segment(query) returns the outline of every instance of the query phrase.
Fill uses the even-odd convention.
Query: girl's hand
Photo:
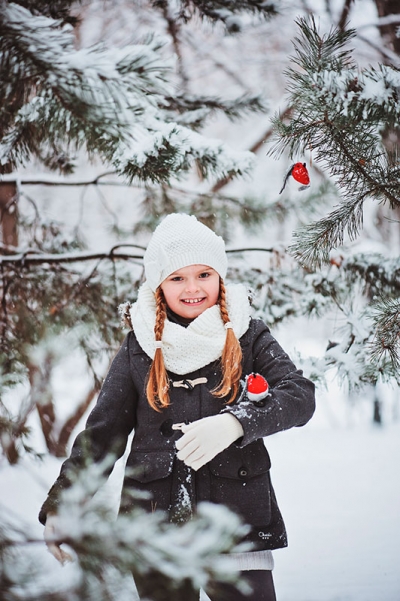
[[[45,542],[50,553],[63,565],[66,563],[73,561],[72,556],[59,547],[61,543],[55,541],[59,540],[60,535],[59,528],[59,517],[55,514],[48,514],[47,517],[44,532],[44,536]]]
[[[198,420],[189,424],[178,424],[172,425],[173,429],[178,429],[183,432],[183,436],[175,443],[178,450],[177,457],[190,467],[196,471],[233,443],[234,441],[243,436],[243,429],[238,419],[229,413],[223,413]]]

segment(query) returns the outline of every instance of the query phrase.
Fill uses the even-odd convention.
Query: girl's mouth
[[[182,299],[182,301],[181,302],[185,303],[183,304],[188,304],[193,305],[198,304],[205,300],[205,297],[202,298],[186,299]]]

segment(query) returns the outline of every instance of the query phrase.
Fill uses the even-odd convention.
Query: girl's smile
[[[161,287],[164,294],[167,305],[173,312],[182,317],[194,319],[204,311],[218,302],[220,286],[220,279],[218,273],[213,269],[205,265],[200,265],[196,264],[187,266],[176,271],[171,274],[162,282]]]

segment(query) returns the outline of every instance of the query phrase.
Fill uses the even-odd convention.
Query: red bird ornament
[[[246,380],[247,396],[249,400],[254,401],[259,401],[263,399],[269,395],[269,386],[267,381],[264,377],[257,373],[252,373],[247,376]]]
[[[291,176],[298,182],[302,184],[298,190],[304,190],[309,187],[310,183],[310,179],[308,171],[305,163],[297,162],[291,166],[288,172],[285,177],[283,185],[279,193],[280,194],[282,193],[290,176]]]

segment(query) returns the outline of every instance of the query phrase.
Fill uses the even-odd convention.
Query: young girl
[[[224,284],[227,268],[227,258],[223,240],[194,217],[182,214],[170,214],[156,228],[144,256],[145,281],[129,314],[132,327],[114,360],[84,431],[78,436],[67,459],[40,512],[39,520],[45,525],[45,540],[53,536],[60,493],[68,486],[88,455],[95,462],[101,461],[112,449],[119,458],[124,453],[129,434],[134,431],[123,487],[120,512],[128,512],[133,498],[126,492],[133,487],[151,494],[139,501],[149,512],[155,508],[165,511],[171,521],[178,523],[189,519],[200,501],[221,503],[238,513],[252,529],[246,539],[252,543],[252,552],[235,555],[238,567],[253,589],[251,596],[244,596],[231,586],[222,583],[211,601],[275,601],[275,595],[271,572],[273,565],[271,550],[287,545],[286,532],[270,479],[270,459],[262,439],[276,432],[305,424],[314,412],[314,386],[294,365],[262,321],[251,318],[247,291],[243,285]],[[255,400],[245,392],[241,383],[252,373],[261,374],[269,383],[269,394],[263,400]],[[62,562],[64,553],[57,545],[49,544],[50,551]],[[137,582],[139,595],[150,594]]]

